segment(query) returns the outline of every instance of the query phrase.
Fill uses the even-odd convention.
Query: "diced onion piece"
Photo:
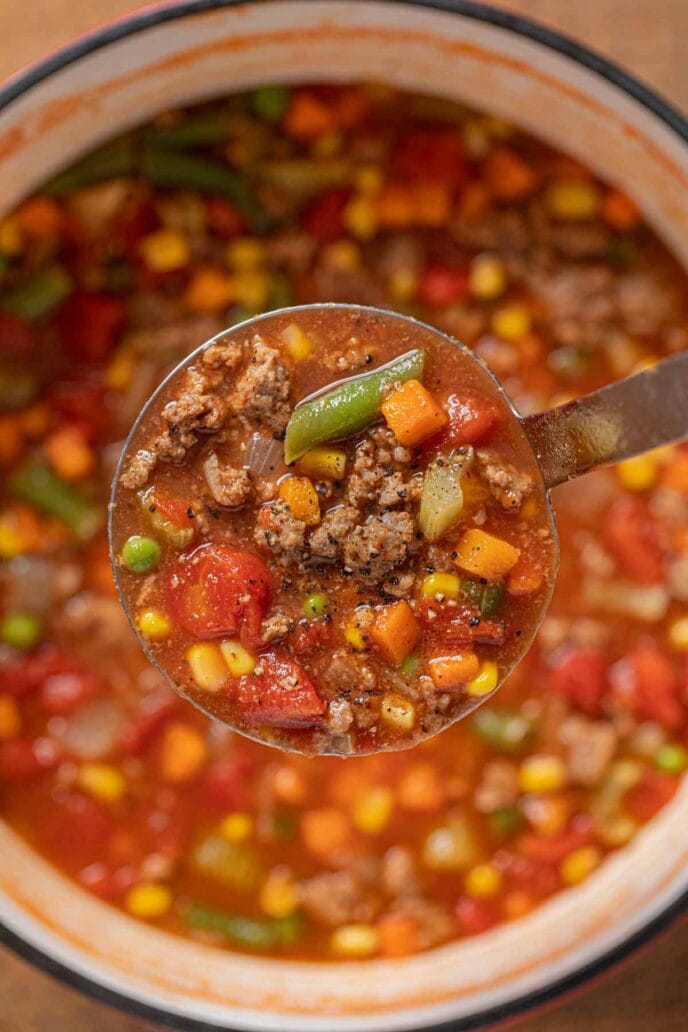
[[[254,433],[249,442],[246,454],[246,465],[250,471],[260,476],[268,476],[285,472],[283,461],[283,443],[272,437],[267,437],[258,433]]]
[[[663,619],[669,606],[669,595],[662,585],[640,585],[624,580],[605,581],[593,579],[585,580],[583,595],[586,606],[603,611],[618,614],[649,623],[654,623]]]
[[[228,640],[220,643],[219,647],[230,674],[234,677],[239,677],[253,673],[256,665],[256,657],[241,645],[240,641],[232,640]]]
[[[419,519],[419,527],[426,539],[431,542],[438,541],[457,521],[462,513],[464,501],[461,483],[462,477],[472,463],[474,453],[472,447],[458,450],[448,455],[439,457],[430,464],[425,474],[420,504]]]

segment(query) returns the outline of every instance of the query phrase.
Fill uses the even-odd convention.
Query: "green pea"
[[[684,771],[688,766],[688,749],[677,743],[668,743],[661,746],[656,753],[654,761],[657,768],[661,771],[668,774],[678,774]]]
[[[415,654],[411,654],[401,663],[400,672],[405,676],[411,677],[417,673],[420,663],[419,657]]]
[[[122,558],[126,566],[132,571],[138,573],[145,573],[154,569],[159,562],[161,553],[159,545],[154,539],[138,535],[133,535],[126,542],[122,550]]]
[[[523,826],[524,822],[523,816],[516,806],[508,806],[501,808],[490,814],[489,819],[490,828],[495,836],[499,838],[505,838],[515,833]]]
[[[317,618],[323,615],[328,604],[328,599],[326,593],[313,593],[305,599],[303,607],[305,614],[308,618]]]
[[[264,86],[255,90],[252,96],[252,107],[255,114],[265,121],[273,123],[278,122],[282,117],[287,108],[290,94],[286,88],[278,86]]]
[[[42,632],[42,624],[38,617],[25,613],[10,613],[5,616],[0,624],[0,641],[6,645],[21,651],[28,651],[34,648],[40,640]]]

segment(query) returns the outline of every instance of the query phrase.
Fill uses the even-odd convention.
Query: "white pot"
[[[688,126],[670,107],[608,63],[580,47],[525,20],[465,2],[377,2],[373,0],[269,0],[257,3],[192,0],[146,10],[89,35],[8,83],[0,94],[0,207],[7,208],[54,171],[101,140],[168,107],[270,81],[373,79],[461,100],[508,118],[570,153],[628,191],[681,260],[688,260]],[[289,1032],[425,1028],[451,1021],[453,1028],[473,1028],[553,997],[617,960],[680,911],[688,895],[688,780],[673,800],[635,840],[580,887],[559,894],[528,917],[473,939],[450,944],[416,957],[345,964],[309,964],[246,957],[208,948],[136,923],[81,891],[36,855],[8,828],[0,826],[0,909],[4,938],[26,955],[89,991],[135,1011],[181,1024]]]

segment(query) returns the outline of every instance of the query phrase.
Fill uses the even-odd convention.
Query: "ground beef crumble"
[[[343,551],[345,569],[360,579],[372,583],[380,582],[397,567],[403,564],[409,556],[410,548],[415,536],[415,523],[407,512],[389,512],[381,515],[370,517],[364,524],[357,526],[346,540]]]
[[[480,472],[487,483],[492,493],[502,507],[508,510],[516,510],[520,508],[524,500],[533,489],[534,485],[532,477],[515,469],[512,465],[502,460],[491,449],[477,449],[476,456]]]
[[[251,480],[249,472],[244,469],[237,469],[221,464],[216,453],[211,452],[204,464],[204,474],[212,497],[218,504],[230,508],[237,508],[247,503],[251,496]]]

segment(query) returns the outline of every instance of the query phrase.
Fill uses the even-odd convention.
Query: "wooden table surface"
[[[542,0],[493,0],[496,6],[528,15],[582,40],[622,64],[669,97],[678,106],[688,111],[688,75],[685,62],[685,41],[688,37],[688,0]],[[685,962],[688,955],[688,924],[672,931],[608,980],[549,1012],[518,1023],[519,1032],[577,1032],[586,1026],[598,1032],[684,1032],[688,1027],[688,981]],[[0,950],[0,1032],[152,1032],[153,1026],[93,1002],[51,980],[5,950]],[[33,0],[18,4],[0,0],[0,79],[82,32],[144,5],[127,0]]]

